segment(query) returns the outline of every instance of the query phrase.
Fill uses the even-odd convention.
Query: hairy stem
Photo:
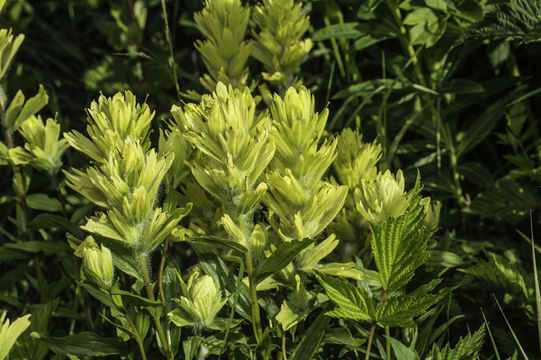
[[[164,244],[164,246],[160,263],[159,271],[158,276],[158,286],[162,308],[164,318],[167,319],[167,309],[165,295],[163,290],[163,286],[162,281],[168,247],[168,240],[166,237]],[[170,333],[169,322],[165,320],[165,333],[167,342],[169,347],[171,346],[171,338]]]
[[[148,298],[152,301],[155,301],[155,299],[151,285],[150,277],[147,264],[147,259],[146,254],[142,253],[138,256],[141,269],[142,269],[143,277]],[[165,337],[163,329],[159,318],[153,315],[152,316],[159,339],[166,356],[169,360],[173,360],[173,357]]]

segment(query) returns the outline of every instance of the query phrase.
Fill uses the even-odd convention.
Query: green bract
[[[24,39],[24,35],[20,34],[15,37],[14,36],[11,29],[0,29],[0,79],[4,79],[3,78],[10,64],[12,59],[16,53],[22,43]]]
[[[56,120],[50,118],[46,120],[46,125],[39,115],[31,117],[22,123],[19,131],[26,141],[25,147],[33,156],[29,163],[34,167],[51,174],[56,174],[62,166],[62,162],[61,157],[69,146],[67,140],[63,139],[58,140],[60,133],[60,126]]]
[[[26,315],[16,320],[10,325],[9,319],[6,319],[6,312],[3,312],[0,316],[0,360],[4,360],[8,355],[10,350],[13,346],[18,338],[30,325],[30,321],[29,319],[31,315]]]

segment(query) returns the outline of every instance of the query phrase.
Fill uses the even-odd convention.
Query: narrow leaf
[[[279,246],[271,256],[261,261],[255,270],[255,278],[256,284],[261,282],[261,281],[284,268],[304,249],[313,243],[314,240],[306,239],[302,241],[292,241],[286,242]]]
[[[325,333],[329,324],[330,319],[326,316],[324,314],[320,314],[315,320],[307,331],[297,347],[295,349],[290,359],[291,360],[308,360],[312,359],[315,353],[319,347]]]
[[[82,356],[98,356],[119,355],[123,355],[127,353],[128,349],[126,345],[115,338],[103,338],[92,332],[83,332],[76,334],[63,337],[52,337],[42,334],[36,332],[32,332],[32,337],[38,339],[48,345],[53,352],[63,355]]]
[[[60,212],[62,208],[59,200],[55,198],[51,198],[45,194],[41,193],[31,194],[27,196],[26,200],[29,207],[33,209],[38,210],[53,212]]]
[[[469,128],[462,137],[457,147],[457,158],[467,153],[474,148],[480,143],[491,133],[505,113],[506,99],[500,99],[489,106],[473,124]]]
[[[319,41],[331,39],[336,38],[342,38],[346,39],[348,38],[352,39],[357,38],[364,34],[357,29],[359,23],[353,22],[350,23],[334,24],[318,30],[313,33],[312,38],[315,41]]]

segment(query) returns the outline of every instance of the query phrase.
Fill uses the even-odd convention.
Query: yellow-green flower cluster
[[[106,209],[89,219],[83,229],[110,239],[116,240],[130,246],[138,252],[149,252],[159,245],[185,215],[189,212],[190,203],[186,209],[182,208],[166,211],[156,206],[158,191],[162,182],[174,159],[174,153],[159,155],[154,149],[150,149],[150,143],[148,139],[149,129],[153,115],[146,104],[141,105],[137,103],[134,95],[128,91],[124,94],[118,93],[112,99],[101,96],[97,102],[93,102],[89,110],[89,124],[87,128],[90,139],[75,131],[64,136],[71,145],[89,156],[96,164],[83,171],[74,169],[66,174],[68,185],[96,204]]]
[[[275,147],[273,142],[269,140],[270,120],[265,113],[256,114],[256,103],[247,87],[241,90],[219,83],[213,95],[204,95],[200,104],[188,104],[182,109],[174,105],[172,114],[187,140],[200,152],[200,156],[191,163],[192,173],[198,184],[220,201],[228,215],[222,219],[231,235],[244,245],[251,248],[251,234],[254,229],[250,220],[268,186],[260,181],[261,175],[274,155]],[[248,221],[239,221],[239,217],[244,218]]]
[[[346,186],[337,187],[321,180],[336,155],[336,140],[326,141],[318,145],[328,116],[327,108],[320,115],[314,111],[314,99],[305,87],[298,90],[289,87],[283,100],[275,94],[271,108],[271,114],[273,121],[272,139],[276,145],[276,153],[266,177],[269,185],[269,194],[263,199],[272,213],[269,219],[271,224],[284,240],[313,238],[323,231],[343,206],[347,190]]]
[[[180,327],[201,325],[207,327],[211,325],[217,314],[228,299],[222,297],[218,282],[208,275],[201,276],[198,272],[193,272],[190,277],[187,284],[179,277],[183,294],[179,299],[174,299],[180,307],[171,312],[169,315],[173,323]]]
[[[256,6],[253,17],[254,21],[259,28],[259,32],[254,34],[256,41],[253,48],[252,55],[263,64],[266,71],[262,74],[265,80],[276,86],[282,86],[283,91],[293,84],[295,74],[313,45],[311,39],[302,39],[310,24],[309,17],[301,14],[302,3],[295,4],[295,0],[264,0],[262,5]]]
[[[244,40],[250,16],[250,9],[243,6],[240,0],[206,0],[204,9],[193,16],[197,28],[207,39],[203,41],[198,40],[195,45],[200,54],[210,74],[201,78],[201,82],[207,90],[211,91],[215,89],[217,82],[222,82],[227,85],[231,84],[234,88],[241,88],[245,85],[248,72],[245,65],[251,51],[251,41]]]
[[[356,130],[345,128],[338,137],[338,145],[337,150],[338,154],[333,164],[339,182],[348,186],[351,191],[360,185],[362,181],[370,182],[375,180],[378,173],[377,164],[381,156],[381,146],[375,142],[369,144],[362,142],[362,135]]]
[[[344,208],[331,225],[330,230],[334,232],[345,241],[343,249],[345,256],[352,256],[359,253],[364,260],[369,260],[371,255],[369,239],[370,235],[369,226],[381,226],[390,218],[395,218],[404,214],[410,204],[412,193],[405,190],[405,180],[401,169],[394,175],[388,170],[382,174],[378,169],[377,164],[380,158],[381,148],[377,143],[363,143],[361,134],[357,130],[345,129],[338,137],[338,155],[333,164],[338,183],[348,185],[349,191]],[[422,198],[421,203],[424,207],[424,222],[429,230],[436,230],[439,218],[441,203],[431,203],[429,198]]]

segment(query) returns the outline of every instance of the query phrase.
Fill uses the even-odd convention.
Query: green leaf
[[[476,359],[483,343],[485,332],[485,325],[483,324],[473,335],[469,334],[463,338],[461,337],[453,350],[450,346],[451,345],[447,344],[440,350],[435,343],[427,357],[427,359],[442,360],[463,360]]]
[[[225,330],[233,328],[240,324],[242,320],[240,319],[234,319],[231,323],[228,318],[224,318],[216,317],[212,320],[213,321],[205,326],[209,328],[210,329],[220,331],[225,331]]]
[[[310,327],[306,332],[304,336],[294,351],[289,360],[307,360],[312,359],[315,353],[319,347],[322,340],[329,325],[330,319],[323,314],[320,314],[314,321]]]
[[[367,321],[371,321],[375,319],[375,309],[371,298],[364,289],[360,289],[348,282],[337,279],[315,271],[315,276],[325,290],[326,294],[329,298],[336,306],[334,309],[326,313],[326,315],[334,317],[357,320]]]
[[[450,81],[449,85],[444,87],[440,91],[444,93],[459,94],[468,94],[481,93],[485,91],[482,85],[475,81],[468,79],[455,78]]]
[[[302,241],[292,241],[286,242],[279,246],[273,254],[259,263],[255,270],[255,278],[256,284],[259,283],[269,276],[283,269],[304,249],[313,243],[314,240],[306,239]]]
[[[52,337],[36,332],[32,332],[32,337],[38,339],[48,345],[51,350],[56,353],[61,355],[84,356],[97,356],[120,355],[125,355],[128,351],[128,347],[117,339],[115,338],[103,338],[92,332],[83,332],[76,334],[63,337]]]
[[[53,212],[60,212],[62,209],[61,204],[59,200],[55,198],[51,198],[45,194],[41,193],[33,194],[28,195],[26,199],[27,201],[28,207],[33,208],[31,209]]]
[[[390,336],[385,336],[385,337],[390,344],[396,357],[396,359],[405,360],[418,360],[419,356],[416,351],[408,347],[399,341],[395,339]]]
[[[106,306],[111,308],[113,309],[117,309],[117,307],[113,302],[110,295],[88,283],[84,283],[80,282],[79,285],[85,289],[90,295],[99,301]]]
[[[459,266],[463,264],[462,258],[456,254],[448,251],[434,250],[432,249],[428,251],[429,257],[427,264],[428,265],[442,266],[445,267],[450,268]]]
[[[422,314],[426,311],[426,309],[440,300],[440,296],[436,295],[410,296],[412,295],[401,295],[385,300],[382,305],[378,307],[376,315],[376,321],[380,324],[385,326],[416,327],[413,318]]]
[[[474,148],[480,143],[493,131],[500,119],[501,119],[505,116],[506,99],[504,98],[496,101],[488,107],[460,138],[457,148],[457,158],[467,153]]]
[[[196,355],[199,348],[199,347],[204,339],[201,337],[189,337],[187,340],[183,341],[183,345],[184,357],[185,360],[189,360],[193,359]]]
[[[158,301],[153,301],[149,299],[143,297],[123,290],[113,290],[111,295],[119,295],[122,297],[123,303],[128,305],[145,307],[160,308],[161,310],[162,304]]]
[[[15,131],[24,121],[38,112],[48,103],[48,96],[42,84],[40,84],[38,92],[35,96],[27,100],[23,106],[24,99],[24,95],[19,91],[10,105],[7,110],[5,124],[6,122],[6,128],[10,131]]]
[[[40,241],[24,241],[26,242],[14,243],[6,243],[5,248],[27,252],[31,253],[42,252],[49,255],[65,251],[70,249],[68,245],[64,243],[60,243]]]
[[[371,96],[377,93],[381,93],[385,90],[400,90],[404,89],[403,84],[395,79],[376,79],[366,81],[349,86],[337,92],[333,97],[333,99],[348,98],[352,96],[362,96],[367,95]]]
[[[84,233],[78,226],[62,216],[54,214],[43,213],[45,214],[40,214],[33,218],[28,224],[29,229],[37,230],[42,229],[49,229],[59,227],[67,231],[72,234],[78,238],[84,238]]]
[[[327,40],[335,38],[354,39],[359,37],[364,34],[358,30],[358,23],[352,22],[350,23],[336,24],[328,26],[324,28],[318,30],[313,33],[312,38],[315,41],[320,41]]]
[[[374,259],[379,272],[381,283],[384,289],[388,292],[399,289],[407,284],[408,281],[413,277],[415,269],[424,263],[428,257],[426,249],[428,240],[431,234],[424,226],[424,213],[422,207],[419,203],[419,179],[416,185],[412,191],[413,197],[409,207],[405,214],[397,218],[391,218],[385,223],[378,227],[371,226],[372,236],[371,243],[374,254]]]
[[[224,239],[220,238],[216,236],[204,236],[206,237],[191,238],[187,237],[189,242],[197,245],[201,245],[209,247],[222,246],[235,251],[240,255],[248,254],[249,250],[238,242]]]
[[[521,299],[526,302],[530,301],[534,295],[534,285],[532,280],[525,270],[515,263],[512,263],[507,259],[499,255],[487,251],[488,261],[482,261],[466,269],[459,270],[491,283],[497,286],[503,290]]]
[[[333,328],[327,331],[324,338],[324,342],[327,343],[342,345],[352,349],[356,349],[366,342],[366,339],[360,338],[355,338],[346,327],[342,327],[338,328]]]

